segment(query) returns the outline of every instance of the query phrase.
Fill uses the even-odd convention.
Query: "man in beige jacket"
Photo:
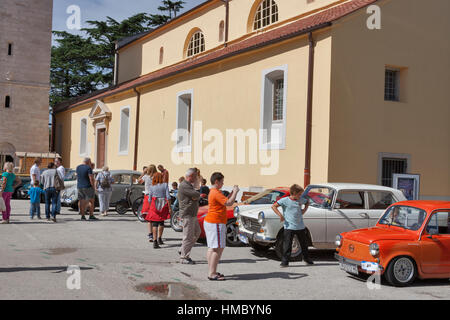
[[[183,239],[180,253],[181,257],[181,264],[195,264],[195,262],[189,257],[191,250],[201,233],[201,231],[197,216],[199,204],[200,193],[194,189],[194,185],[197,181],[198,178],[196,170],[192,168],[187,171],[185,176],[185,180],[179,184],[178,196],[180,215],[183,220]]]

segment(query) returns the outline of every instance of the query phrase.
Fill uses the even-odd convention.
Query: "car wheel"
[[[115,210],[118,214],[122,215],[126,214],[128,210],[128,206],[124,203],[121,201],[116,204]]]
[[[393,259],[389,264],[386,270],[385,276],[387,281],[392,285],[398,287],[404,287],[412,284],[417,276],[417,269],[414,260],[409,257],[404,256],[400,256]]]
[[[238,231],[238,226],[236,224],[236,219],[234,218],[229,220],[228,221],[226,227],[226,245],[230,247],[236,247],[244,245],[239,239],[238,237],[239,229]]]
[[[267,252],[270,248],[270,246],[265,246],[252,241],[249,241],[249,244],[255,251],[260,252]]]
[[[174,212],[173,212],[172,216],[171,214],[170,224],[173,230],[177,232],[182,232],[183,230],[183,219],[181,218],[179,210]]]
[[[302,251],[298,237],[294,234],[292,245],[291,256],[290,261],[301,261],[302,259]],[[275,246],[275,250],[278,257],[281,261],[283,254],[283,242],[284,244],[283,237],[283,232],[280,232],[277,238]]]
[[[143,223],[147,222],[149,222],[145,220],[146,216],[147,215],[142,213],[143,203],[143,198],[138,198],[133,204],[133,213],[135,214],[139,221]]]

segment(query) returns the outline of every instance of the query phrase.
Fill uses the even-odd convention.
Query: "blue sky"
[[[72,33],[76,33],[76,30],[69,30],[66,26],[66,22],[70,15],[66,13],[67,8],[72,5],[80,6],[82,27],[86,27],[85,21],[90,20],[103,20],[108,16],[120,21],[135,14],[143,12],[150,13],[159,13],[157,7],[161,5],[161,0],[133,0],[129,1],[119,0],[54,0],[53,7],[53,30],[58,31],[66,31]],[[186,2],[182,11],[183,12],[188,10],[206,1],[204,0],[183,0]]]

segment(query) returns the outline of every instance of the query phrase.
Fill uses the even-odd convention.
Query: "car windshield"
[[[331,207],[331,204],[333,199],[334,193],[334,189],[333,189],[326,187],[315,186],[311,186],[306,189],[303,196],[307,197],[311,206],[321,208],[327,208]]]
[[[400,227],[406,229],[415,231],[419,229],[422,225],[426,217],[426,212],[423,210],[418,208],[406,206],[393,206],[388,209],[382,217],[378,223],[382,225],[387,225]]]
[[[271,189],[268,189],[264,191],[255,195],[248,199],[243,202],[246,204],[273,204],[279,198],[285,195],[285,193],[283,192]]]

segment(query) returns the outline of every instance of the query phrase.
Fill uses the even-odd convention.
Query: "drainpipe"
[[[133,88],[133,89],[137,95],[137,100],[136,115],[135,134],[135,142],[134,155],[133,170],[137,171],[137,163],[138,153],[139,133],[140,111],[140,108],[141,94],[136,88]]]
[[[304,180],[304,185],[305,189],[310,183],[311,173],[311,151],[312,129],[312,114],[313,92],[314,68],[314,59],[315,49],[314,51],[315,44],[312,33],[311,31],[308,36],[309,40],[309,53],[308,76],[307,108],[306,131],[306,136],[305,157]]]
[[[221,1],[225,2],[226,11],[225,24],[225,39],[224,46],[227,47],[229,34],[229,0],[223,0]]]
[[[52,116],[51,133],[50,150],[50,151],[55,152],[56,152],[55,148],[55,144],[56,124],[56,118],[55,113],[52,107],[52,111],[51,116]]]
[[[114,77],[113,84],[114,86],[118,84],[118,80],[119,72],[118,68],[119,66],[119,60],[118,47],[118,43],[116,40],[115,45],[115,56],[114,73]]]

